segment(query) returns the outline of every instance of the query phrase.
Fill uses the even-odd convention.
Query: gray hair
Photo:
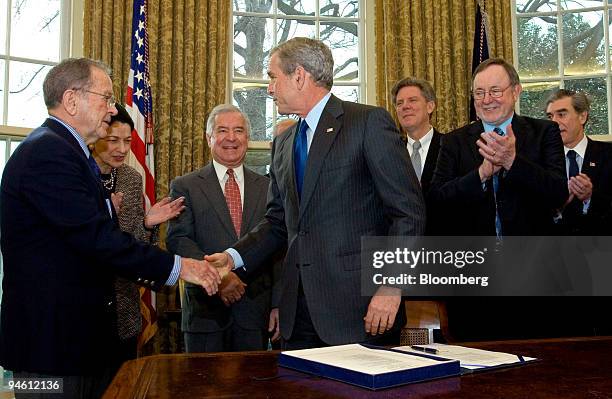
[[[391,91],[392,100],[392,104],[395,105],[397,100],[397,95],[402,88],[407,87],[416,87],[420,89],[421,93],[427,102],[436,102],[436,97],[435,92],[431,84],[427,81],[422,79],[418,79],[413,77],[406,77],[397,82],[393,87]]]
[[[316,85],[330,90],[333,85],[333,67],[334,63],[331,51],[324,43],[318,40],[302,37],[296,37],[277,46],[271,50],[270,55],[277,54],[280,62],[280,66],[285,75],[289,75],[293,73],[298,66],[302,66],[304,70],[310,73]]]
[[[587,112],[587,117],[583,126],[587,123],[589,118],[591,101],[587,94],[581,91],[577,91],[565,89],[559,89],[552,93],[547,99],[544,112],[550,103],[559,100],[563,98],[570,97],[572,105],[575,111],[580,114],[586,112]]]
[[[43,85],[43,93],[45,103],[48,109],[52,109],[61,104],[64,93],[68,90],[78,90],[88,88],[93,83],[91,82],[93,68],[98,68],[110,76],[112,71],[105,63],[87,58],[69,58],[64,60],[50,70],[45,78]]]
[[[492,65],[498,65],[503,67],[506,72],[508,76],[510,81],[510,85],[514,87],[520,84],[520,79],[518,74],[514,66],[505,60],[501,58],[489,58],[478,65],[474,71],[472,77],[472,87],[473,89],[474,80],[477,74],[483,71]]]
[[[206,136],[211,137],[214,131],[215,127],[215,118],[219,115],[225,113],[239,113],[243,118],[245,122],[246,133],[250,136],[251,128],[251,124],[249,119],[247,115],[237,107],[231,104],[221,104],[214,107],[210,113],[207,120],[206,127]]]

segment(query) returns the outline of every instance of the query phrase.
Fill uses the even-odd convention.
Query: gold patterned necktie
[[[242,206],[240,190],[235,178],[234,171],[233,169],[227,169],[228,178],[225,184],[225,196],[231,219],[238,237],[240,236],[242,219]]]

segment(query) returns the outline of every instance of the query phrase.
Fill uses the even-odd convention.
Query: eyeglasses
[[[107,106],[110,108],[114,107],[116,103],[116,99],[115,99],[114,95],[112,95],[104,94],[88,90],[84,89],[83,90],[83,91],[103,97],[106,101],[107,102]]]
[[[502,89],[500,88],[495,87],[487,91],[481,89],[473,91],[473,95],[474,99],[478,100],[482,100],[486,97],[487,92],[491,98],[501,98],[506,90],[514,85],[511,84],[507,86],[507,87]]]

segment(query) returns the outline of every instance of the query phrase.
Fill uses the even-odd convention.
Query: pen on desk
[[[411,348],[415,350],[427,353],[434,354],[438,354],[438,350],[434,348],[412,345]]]

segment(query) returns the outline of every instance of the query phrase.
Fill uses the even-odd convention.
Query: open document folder
[[[537,359],[505,353],[489,351],[458,346],[438,344],[399,347],[390,349],[359,344],[346,345],[281,352],[279,359],[280,366],[376,390],[405,384],[458,375],[462,373],[523,364]]]
[[[410,353],[426,353],[431,354],[448,359],[459,360],[461,368],[474,371],[516,365],[537,360],[534,358],[512,354],[471,348],[460,346],[434,343],[434,344],[397,347],[393,349],[404,351]]]
[[[333,379],[372,389],[379,389],[438,378],[459,375],[460,371],[459,362],[419,352],[405,352],[389,349],[356,344],[281,352],[279,356],[279,365],[285,367],[327,378]]]

